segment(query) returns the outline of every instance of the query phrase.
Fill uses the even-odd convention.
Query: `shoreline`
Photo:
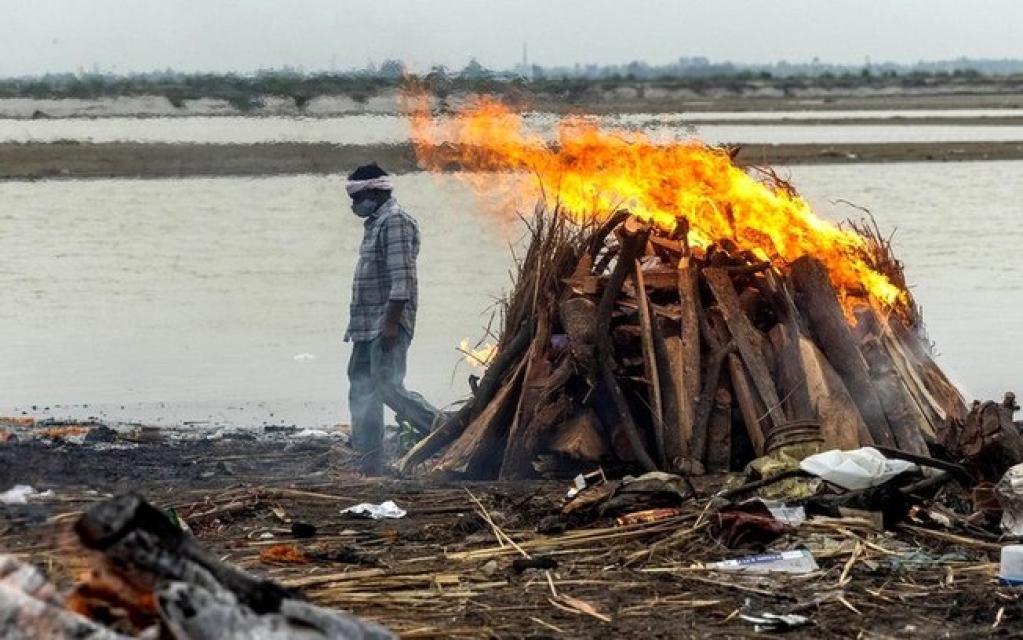
[[[0,180],[10,181],[52,179],[167,178],[289,175],[309,174],[328,175],[340,173],[371,157],[397,174],[421,171],[412,144],[340,145],[325,143],[192,144],[156,143],[89,143],[56,142],[52,143],[0,143]],[[1023,142],[1005,142],[873,143],[827,144],[753,144],[741,146],[735,157],[738,165],[791,165],[1022,160]]]

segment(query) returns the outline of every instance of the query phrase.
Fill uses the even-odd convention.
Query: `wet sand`
[[[108,143],[98,144],[59,142],[55,143],[0,144],[0,179],[13,180],[102,178],[117,177],[152,178],[168,177],[288,175],[293,174],[336,174],[371,157],[396,173],[419,171],[412,145],[346,145],[294,143],[243,144],[174,144]],[[944,142],[935,143],[783,144],[774,145],[754,144],[743,146],[736,157],[740,165],[794,165],[850,163],[979,161],[1023,159],[1023,142]]]

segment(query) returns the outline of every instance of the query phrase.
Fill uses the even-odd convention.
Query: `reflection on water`
[[[40,415],[52,414],[170,422],[203,421],[238,424],[289,423],[317,426],[347,420],[344,368],[349,349],[341,341],[360,225],[346,209],[340,177],[301,177],[110,181],[0,182],[0,326],[5,352],[0,371],[0,416],[21,409]],[[1023,338],[1023,261],[1013,232],[1020,213],[1016,185],[1023,183],[1023,162],[815,166],[792,168],[792,181],[821,214],[841,218],[860,215],[842,199],[870,209],[883,232],[891,234],[944,365],[972,397],[996,399],[1020,383],[1019,344]],[[514,217],[496,221],[452,178],[418,174],[397,177],[397,195],[417,216],[423,229],[421,322],[411,355],[409,383],[440,405],[464,396],[469,370],[455,350],[462,338],[481,338],[496,299],[509,287],[513,263],[509,246],[523,233]]]

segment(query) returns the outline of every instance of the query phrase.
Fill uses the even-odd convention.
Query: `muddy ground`
[[[312,174],[325,175],[338,174],[370,157],[396,174],[420,170],[411,145],[344,145],[301,143],[233,144],[90,143],[56,142],[24,144],[0,144],[0,180],[107,178],[113,177],[162,178]],[[947,143],[897,143],[744,145],[736,156],[738,164],[771,166],[876,162],[937,162],[1023,159],[1023,142],[951,142]]]
[[[791,638],[1019,637],[1023,608],[1017,590],[996,585],[997,543],[915,525],[890,532],[875,530],[863,520],[814,519],[791,529],[768,546],[751,540],[730,549],[717,538],[706,496],[720,486],[722,478],[701,478],[697,485],[702,497],[686,502],[680,515],[658,522],[619,527],[611,517],[593,512],[562,516],[567,479],[483,483],[434,478],[364,478],[354,471],[357,461],[340,439],[256,432],[210,439],[166,439],[118,435],[114,443],[82,444],[63,437],[26,437],[0,444],[0,491],[22,483],[54,494],[19,505],[0,505],[0,547],[44,569],[60,587],[68,588],[84,561],[69,531],[78,511],[114,492],[137,491],[162,508],[173,509],[200,541],[225,561],[300,589],[314,602],[374,619],[409,638],[524,637],[723,638],[763,636],[737,614],[742,610],[798,613],[811,619],[809,625],[787,633]],[[709,571],[701,563],[762,551],[800,548],[812,549],[821,570],[805,575],[761,578]],[[409,512],[402,520],[372,521],[341,515],[340,509],[364,501],[376,503],[391,499]],[[303,564],[279,563],[259,555],[280,544],[292,545],[309,560]],[[294,521],[315,525],[315,537],[296,540],[290,532]],[[517,546],[497,541],[498,534],[506,534]]]

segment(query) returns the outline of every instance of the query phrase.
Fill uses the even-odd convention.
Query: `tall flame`
[[[622,208],[670,233],[684,217],[689,223],[689,243],[704,248],[725,238],[780,267],[806,254],[824,261],[840,295],[868,292],[875,300],[889,306],[908,300],[903,291],[870,265],[865,237],[817,217],[803,199],[776,181],[761,180],[735,165],[726,150],[710,147],[697,140],[658,143],[639,132],[601,128],[585,118],[564,118],[558,125],[553,142],[526,128],[522,118],[495,101],[484,99],[447,119],[432,118],[422,105],[409,111],[419,161],[426,169],[437,170],[454,163],[467,172],[486,172],[485,178],[477,175],[478,187],[492,193],[501,189],[513,196],[556,201],[559,210],[575,217],[575,221],[599,220]]]

